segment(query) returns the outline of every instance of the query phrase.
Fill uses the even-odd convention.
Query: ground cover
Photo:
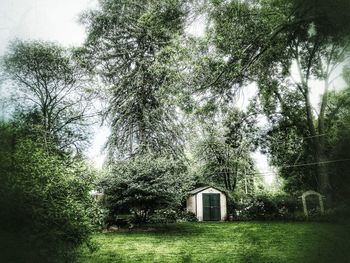
[[[183,223],[151,226],[140,229],[119,231],[111,233],[96,233],[93,238],[99,248],[97,251],[91,254],[85,249],[82,253],[79,263],[129,262],[243,262],[326,262],[350,262],[350,246],[349,237],[350,229],[349,225],[332,224],[328,223],[294,222],[247,222],[221,223]]]

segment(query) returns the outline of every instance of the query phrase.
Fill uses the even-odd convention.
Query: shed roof
[[[209,188],[213,188],[219,191],[224,193],[223,191],[215,187],[209,186],[205,186],[201,187],[194,189],[188,193],[191,195],[194,195],[205,190]]]

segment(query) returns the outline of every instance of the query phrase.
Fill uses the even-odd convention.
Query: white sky
[[[17,37],[23,39],[41,39],[59,42],[65,46],[80,45],[84,39],[84,28],[77,23],[80,12],[96,5],[97,0],[0,0],[0,53],[3,53],[7,45],[8,41]]]
[[[83,41],[85,36],[84,28],[78,22],[79,15],[83,11],[92,8],[97,5],[97,0],[0,0],[0,56],[3,54],[9,41],[16,38],[25,39],[39,39],[52,41],[56,41],[67,47],[80,45]],[[103,127],[94,127],[95,137],[91,146],[88,151],[88,155],[96,167],[101,167],[103,162],[104,156],[101,152],[101,148],[109,134],[108,128]],[[241,108],[245,108],[249,100],[256,92],[256,87],[253,85],[244,90],[237,103]],[[258,168],[262,173],[271,172],[269,165],[265,156],[259,153],[254,153],[253,157],[256,162]],[[198,21],[194,22],[187,32],[194,35],[201,35],[204,31],[203,21]],[[320,89],[314,89],[312,96],[313,104],[317,105],[320,93]],[[265,176],[266,182],[273,182],[274,176]]]

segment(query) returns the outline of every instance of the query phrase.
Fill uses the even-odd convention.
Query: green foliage
[[[302,1],[276,0],[263,1],[211,1],[208,10],[208,17],[211,24],[207,40],[214,45],[213,54],[226,58],[219,69],[211,70],[208,75],[214,75],[209,85],[205,84],[206,90],[215,94],[235,93],[238,88],[247,83],[255,81],[258,86],[261,111],[268,117],[270,127],[262,137],[261,144],[264,149],[269,155],[273,164],[280,168],[280,173],[283,177],[291,179],[287,181],[286,189],[291,192],[308,188],[316,188],[324,193],[330,201],[331,191],[331,185],[328,172],[322,161],[330,157],[327,153],[330,149],[325,145],[324,134],[328,132],[325,122],[325,112],[328,106],[328,91],[333,82],[334,70],[345,58],[348,51],[348,38],[340,33],[339,23],[327,22],[333,11],[328,12],[326,6],[338,9],[343,18],[350,16],[344,10],[340,10],[345,1],[336,1],[333,5],[322,1],[306,3]],[[310,83],[313,78],[324,82],[323,92],[319,109],[316,114],[310,99],[311,93],[311,87]],[[318,163],[312,167],[302,167],[292,168],[294,163]],[[217,86],[222,87],[223,91],[217,90]],[[333,34],[331,28],[338,31]]]
[[[235,173],[236,161],[235,155],[233,151],[230,146],[225,143],[223,138],[213,129],[208,131],[208,132],[204,138],[198,142],[196,152],[196,158],[199,162],[202,176],[204,179],[205,183],[211,182],[227,189],[234,189],[236,184],[237,174]]]
[[[316,30],[323,35],[327,37],[337,38],[345,36],[349,36],[350,28],[349,29],[350,21],[350,15],[349,17],[350,9],[349,4],[347,0],[338,0],[334,1],[320,0],[313,1],[291,0],[291,2],[296,10],[296,15],[297,19],[303,21],[307,20],[315,25]]]
[[[88,34],[84,47],[77,51],[77,55],[81,58],[83,64],[99,76],[107,88],[106,92],[108,103],[105,116],[110,122],[112,132],[107,143],[111,160],[115,157],[130,157],[136,154],[148,152],[159,154],[172,154],[176,156],[181,154],[182,148],[181,133],[175,109],[169,87],[174,80],[175,70],[164,66],[177,53],[172,50],[174,41],[183,30],[186,7],[185,1],[177,0],[156,1],[140,0],[125,1],[105,0],[100,2],[99,9],[85,13],[81,19],[86,26]]]
[[[194,149],[195,156],[194,161],[198,167],[196,171],[202,179],[197,183],[210,184],[214,184],[231,192],[239,190],[236,186],[242,186],[242,180],[246,184],[247,191],[254,192],[256,187],[253,184],[253,178],[256,174],[253,162],[250,154],[254,149],[254,134],[256,131],[254,114],[245,113],[236,109],[226,110],[218,113],[214,111],[208,114],[213,114],[208,122],[202,121],[199,125],[203,130],[202,134],[197,135],[199,139],[196,138]],[[205,116],[208,115],[201,113]]]
[[[332,160],[339,160],[341,161],[330,164],[329,167],[330,178],[334,192],[334,201],[339,205],[346,205],[349,209],[350,191],[350,179],[348,175],[350,171],[349,168],[350,151],[348,146],[350,145],[350,89],[348,88],[341,91],[331,93],[328,100],[330,100],[328,109],[326,113],[327,125],[327,134],[325,138],[327,149],[327,153]]]
[[[177,213],[179,212],[173,209],[159,209],[161,210],[157,210],[150,216],[149,221],[149,223],[154,224],[175,223],[177,219]]]
[[[180,222],[197,222],[198,220],[197,216],[192,212],[187,211],[184,211],[180,212],[177,216],[177,221]]]
[[[10,124],[1,123],[0,132],[0,139],[2,146],[0,153],[0,207],[1,211],[0,224],[0,237],[1,259],[5,262],[67,262],[74,259],[78,248],[88,241],[92,230],[90,208],[92,200],[88,193],[92,179],[91,173],[83,163],[77,162],[73,163],[69,160],[49,153],[41,146],[29,139],[21,138]]]
[[[108,211],[104,206],[102,200],[93,200],[89,205],[87,208],[87,212],[90,216],[91,222],[93,227],[98,230],[104,229],[107,227],[107,223]]]
[[[178,209],[159,209],[161,210],[156,210],[155,213],[150,216],[149,223],[156,224],[172,223],[179,222],[196,222],[199,220],[198,219],[194,213]]]
[[[107,207],[112,217],[127,212],[134,214],[136,221],[143,223],[147,221],[150,214],[159,209],[180,206],[187,191],[191,188],[192,182],[187,172],[187,169],[183,162],[172,158],[162,157],[156,157],[152,155],[141,155],[132,160],[124,161],[117,161],[111,166],[108,174],[102,180],[101,185],[106,196]]]
[[[301,199],[293,196],[287,195],[277,195],[259,194],[254,196],[249,196],[245,198],[240,201],[235,203],[235,212],[237,220],[303,220],[307,219],[303,215]]]
[[[12,92],[16,95],[16,101],[12,101],[20,110],[20,114],[24,118],[37,129],[41,129],[41,134],[37,133],[36,140],[40,140],[49,146],[62,151],[74,151],[79,153],[86,144],[89,134],[86,127],[87,121],[87,112],[92,106],[92,95],[88,90],[90,78],[83,69],[79,67],[69,51],[54,43],[41,41],[33,41],[27,42],[18,40],[11,43],[2,61],[2,69],[7,80],[7,85],[13,84],[13,88]]]

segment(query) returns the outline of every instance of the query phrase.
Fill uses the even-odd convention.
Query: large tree
[[[111,125],[111,135],[108,141],[110,156],[127,157],[146,152],[174,154],[179,152],[181,144],[176,111],[172,102],[173,98],[169,91],[169,85],[173,80],[172,74],[176,71],[165,66],[175,53],[172,46],[176,38],[183,32],[186,9],[185,1],[177,0],[156,1],[150,0],[135,1],[115,0],[102,0],[98,9],[84,13],[82,20],[87,29],[88,35],[83,48],[78,52],[85,60],[85,65],[95,73],[107,88],[107,95],[108,105],[105,114]]]
[[[316,172],[316,182],[318,189],[324,193],[329,193],[330,189],[328,174],[323,164],[325,160],[323,139],[324,129],[324,116],[327,105],[328,90],[332,80],[332,74],[339,63],[345,59],[347,40],[342,34],[328,34],[324,24],[320,22],[321,13],[314,14],[310,9],[287,0],[283,1],[267,0],[269,1],[210,1],[209,22],[209,35],[213,49],[222,59],[211,62],[213,74],[206,77],[207,81],[202,86],[203,90],[218,91],[222,94],[234,94],[235,90],[252,81],[257,82],[259,89],[259,95],[265,112],[270,119],[271,123],[281,120],[286,120],[293,129],[298,126],[306,129],[298,130],[300,137],[310,137],[307,141],[311,162],[315,162]],[[310,98],[311,87],[310,83],[312,79],[317,79],[323,82],[323,94],[318,113],[315,115]],[[296,161],[290,159],[284,166],[291,166]],[[285,133],[289,131],[286,125]],[[299,125],[300,121],[306,125]],[[304,18],[299,14],[305,14]]]
[[[42,41],[32,41],[28,42],[16,40],[10,44],[7,52],[3,58],[2,68],[7,79],[13,82],[14,93],[17,105],[22,113],[25,112],[26,120],[31,122],[35,126],[41,126],[37,129],[41,131],[41,139],[47,146],[52,145],[61,150],[76,150],[80,151],[82,147],[82,143],[86,141],[88,134],[86,124],[86,119],[88,112],[92,105],[91,100],[91,93],[87,92],[89,77],[73,58],[70,52],[56,44]],[[11,88],[11,82],[6,84]]]

